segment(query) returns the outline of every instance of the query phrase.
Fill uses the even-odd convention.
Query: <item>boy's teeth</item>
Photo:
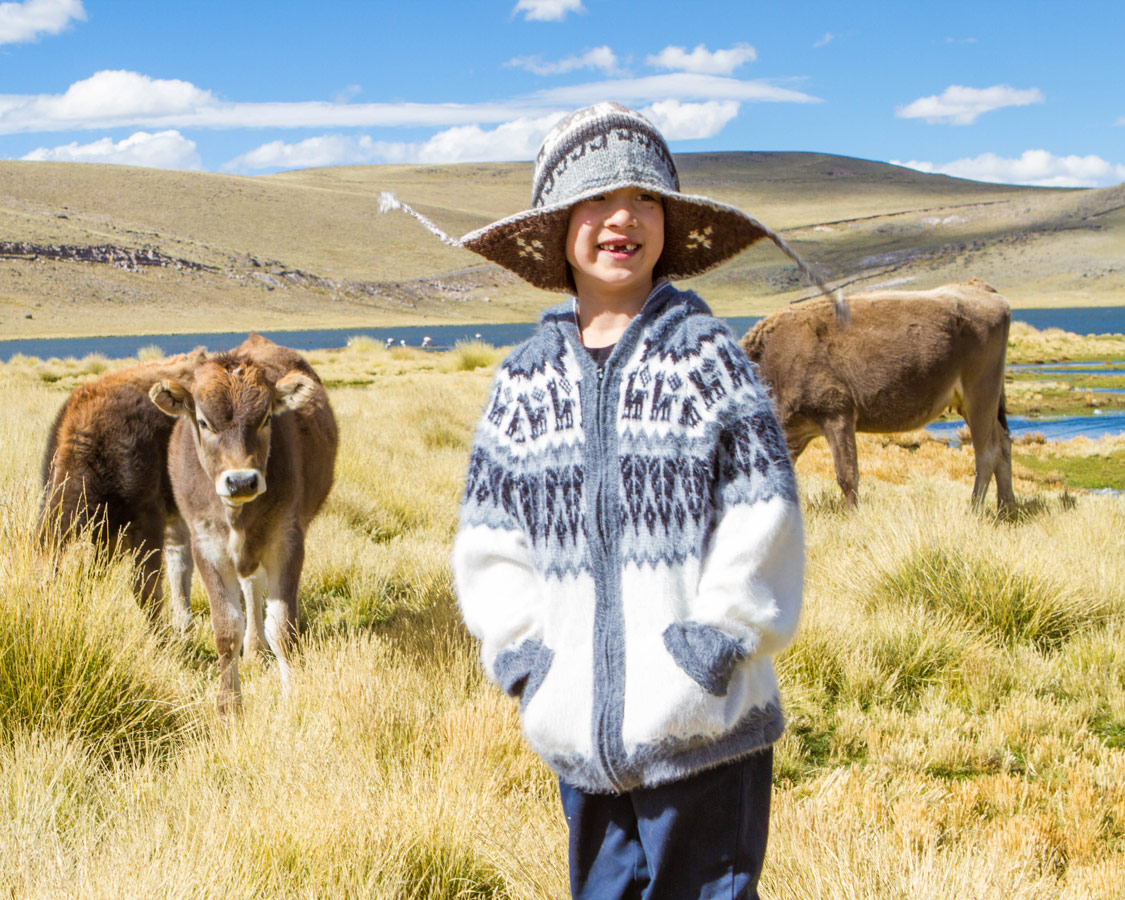
[[[603,244],[599,245],[600,249],[607,250],[619,250],[632,251],[637,249],[638,245],[631,243],[626,244]]]

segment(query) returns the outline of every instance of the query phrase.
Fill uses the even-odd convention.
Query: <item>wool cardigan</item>
[[[483,667],[508,694],[519,697],[524,732],[531,745],[565,781],[591,793],[620,792],[678,780],[774,743],[784,728],[773,659],[794,635],[800,611],[804,560],[803,533],[792,466],[767,393],[731,333],[696,295],[661,282],[620,338],[601,375],[579,337],[574,299],[545,312],[536,335],[515,349],[499,367],[475,438],[452,559],[463,621],[480,642]]]

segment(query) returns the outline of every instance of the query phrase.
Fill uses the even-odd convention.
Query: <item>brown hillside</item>
[[[528,163],[439,166],[362,166],[307,170],[257,177],[62,163],[0,162],[0,330],[6,337],[384,325],[428,321],[529,321],[553,299],[465,251],[445,247],[408,217],[377,213],[378,193],[390,189],[456,235],[526,206],[532,169]],[[808,153],[722,153],[679,156],[684,190],[738,205],[779,231],[835,284],[867,288],[896,284],[924,287],[976,275],[994,284],[1018,306],[1125,305],[1125,186],[1096,190],[1037,189],[980,184],[863,160]],[[783,255],[763,244],[692,284],[724,314],[759,314],[809,293]]]

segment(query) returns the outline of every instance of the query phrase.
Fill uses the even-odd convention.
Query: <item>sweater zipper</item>
[[[598,550],[603,562],[602,570],[608,573],[613,560],[609,545],[611,524],[605,487],[612,464],[607,453],[603,452],[597,481],[595,511],[598,539]],[[612,693],[602,693],[602,705],[597,714],[597,730],[595,745],[600,762],[608,780],[615,791],[622,792],[623,786],[616,774],[614,764],[610,757],[609,745],[614,725],[612,713],[613,699]],[[600,446],[604,449],[607,445],[608,430],[605,409],[608,402],[604,366],[599,366],[595,411],[597,432]],[[594,650],[601,658],[604,672],[610,673],[613,665],[610,631],[603,627],[596,634],[598,643]],[[608,586],[603,586],[603,596],[610,601]]]

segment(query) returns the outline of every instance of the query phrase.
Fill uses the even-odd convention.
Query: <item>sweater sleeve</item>
[[[799,619],[804,575],[804,539],[795,478],[784,439],[767,395],[741,351],[732,342],[720,352],[730,377],[730,388],[720,420],[713,493],[715,517],[701,569],[697,593],[690,606],[690,618],[665,639],[679,659],[691,658],[701,671],[698,680],[721,694],[730,671],[741,658],[776,654],[792,640]]]
[[[506,453],[495,435],[501,416],[494,414],[502,400],[502,385],[499,374],[476,435],[467,476],[459,529],[454,542],[452,558],[456,593],[463,618],[468,630],[481,641],[482,662],[488,675],[512,696],[520,695],[543,674],[551,653],[542,643],[542,580],[533,562],[531,541],[521,516],[521,483],[517,460]]]

